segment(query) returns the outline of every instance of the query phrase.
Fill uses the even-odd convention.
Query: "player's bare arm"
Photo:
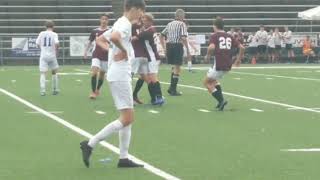
[[[186,36],[182,36],[184,37],[181,37],[182,42],[185,47],[186,47],[188,60],[191,60],[191,55],[188,43],[188,40]]]
[[[208,48],[206,58],[205,56],[205,61],[208,63],[210,61],[210,57],[211,57],[215,49],[215,45],[212,43],[211,43]]]
[[[162,48],[164,52],[165,55],[166,53],[166,43],[165,40],[166,42],[165,37],[163,34],[160,34],[160,43]]]
[[[239,47],[239,54],[236,61],[235,61],[234,65],[237,67],[239,67],[244,56],[245,48],[242,44],[239,44],[238,49]]]
[[[84,59],[88,59],[88,58],[87,54],[89,50],[92,46],[92,41],[88,41],[88,42],[85,47],[84,54]]]
[[[121,36],[120,32],[115,31],[111,33],[110,41],[118,48],[122,51],[117,54],[115,54],[114,59],[115,61],[128,60],[128,56],[127,52],[122,43]]]

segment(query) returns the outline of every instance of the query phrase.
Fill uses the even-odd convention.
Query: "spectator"
[[[262,24],[259,31],[257,31],[255,36],[257,41],[258,47],[258,55],[257,59],[260,60],[262,59],[260,58],[265,58],[266,54],[267,47],[268,41],[268,34],[265,30],[265,28]]]
[[[280,33],[278,28],[275,28],[274,33],[275,50],[274,52],[275,58],[275,62],[279,62],[278,63],[280,62],[281,52],[281,33]]]
[[[304,58],[305,57],[307,58],[306,63],[313,62],[315,57],[316,56],[314,50],[313,52],[314,45],[313,45],[311,40],[310,37],[311,36],[305,36],[307,37],[303,40],[302,45]],[[311,58],[313,59],[310,59]]]
[[[275,38],[273,30],[271,29],[268,36],[268,59],[270,63],[274,63],[275,61]]]
[[[282,37],[285,45],[288,52],[288,58],[290,64],[290,62],[292,63],[294,62],[295,54],[294,55],[293,44],[292,31],[290,31],[288,27],[285,27],[285,32],[284,32]]]
[[[253,64],[257,63],[256,62],[257,48],[258,43],[257,45],[257,42],[256,38],[254,34],[255,33],[251,33],[248,37],[247,41],[249,44],[248,52],[250,56],[251,62]]]

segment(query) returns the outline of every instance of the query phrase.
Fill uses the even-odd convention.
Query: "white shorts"
[[[143,58],[139,57],[140,58],[136,58],[132,59],[131,65],[132,67],[132,73],[135,74],[148,74],[149,65],[148,60],[147,58]]]
[[[112,81],[108,83],[110,84],[109,85],[113,99],[114,99],[114,103],[117,109],[117,110],[132,109],[133,109],[133,97],[132,86],[130,81]]]
[[[207,73],[207,77],[210,79],[217,80],[222,79],[224,75],[228,73],[228,71],[217,71],[215,67],[214,66],[210,68]]]
[[[47,72],[49,70],[55,70],[59,68],[59,66],[56,58],[40,58],[39,63],[39,68],[40,72]]]
[[[102,61],[97,58],[93,58],[92,61],[91,67],[98,67],[101,71],[106,72],[107,72],[108,68],[108,62],[106,61]]]
[[[160,60],[156,61],[153,61],[149,62],[148,66],[149,74],[158,74],[160,64]]]

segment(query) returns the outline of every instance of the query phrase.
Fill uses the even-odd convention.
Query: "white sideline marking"
[[[320,113],[320,111],[319,110],[315,110],[310,108],[302,107],[294,105],[292,105],[284,103],[276,102],[262,99],[246,96],[241,95],[227,92],[223,92],[223,94],[230,96],[239,98],[244,99],[260,102],[268,104],[270,104],[284,107],[291,108],[295,108],[301,110],[307,111],[309,112]],[[199,87],[193,86],[188,85],[178,84],[178,86],[187,88],[200,90],[205,91],[207,91],[207,89]],[[170,85],[170,83],[166,82],[160,82],[163,84]]]
[[[268,80],[273,80],[273,78],[265,78]]]
[[[83,73],[58,73],[58,75],[78,75],[79,76],[84,75],[88,75],[88,73],[81,72]]]
[[[75,80],[78,82],[82,82],[83,81],[79,79]]]
[[[300,109],[294,108],[286,108],[289,110],[298,110]],[[320,110],[320,108],[309,108],[315,110]]]
[[[11,80],[12,83],[16,83],[16,80]]]
[[[29,102],[19,97],[14,94],[7,91],[1,88],[0,87],[0,92],[1,92],[6,95],[27,106],[32,109],[48,117],[62,125],[79,134],[87,138],[89,138],[93,137],[93,135],[72,124],[61,118],[53,114],[48,112],[37,106],[36,106]],[[150,164],[139,159],[134,156],[131,155],[129,156],[134,162],[144,164],[144,169],[145,169],[150,172],[167,180],[180,180],[179,178],[169,174],[155,167]],[[100,144],[110,150],[117,154],[119,154],[119,149],[113,145],[105,141],[101,141]]]
[[[241,95],[233,93],[225,92],[222,93],[229,96],[245,99],[260,102],[264,103],[269,104],[275,105],[288,108],[294,108],[305,111],[317,113],[320,113],[320,111],[319,110],[315,110],[310,108],[302,107],[294,105],[292,105],[284,103],[277,102],[266,100],[263,99],[246,96]],[[207,89],[199,87],[188,85],[178,84],[179,87],[183,87],[193,89],[205,91],[207,91]],[[161,81],[162,84],[170,85],[170,83]],[[89,72],[84,70],[79,69],[74,69],[77,71],[78,71]]]
[[[106,112],[100,111],[95,111],[97,114],[104,115],[106,114]]]
[[[242,79],[238,77],[236,78],[232,78],[235,80],[240,80]]]
[[[234,67],[231,69],[320,69],[320,66],[265,66],[249,67],[241,66],[239,67]],[[206,67],[193,67],[193,69],[200,70],[207,70],[209,69],[209,65]],[[186,67],[183,69],[187,69]]]
[[[198,109],[198,111],[206,113],[212,112],[211,111],[204,109]]]
[[[264,112],[264,110],[253,108],[252,108],[249,110],[256,112]]]
[[[241,72],[237,72],[233,71],[230,73],[237,74],[250,75],[257,76],[272,77],[283,78],[287,79],[302,80],[317,81],[319,81],[320,83],[320,79],[309,78],[299,77],[284,76],[276,75],[261,74],[257,73],[253,73]]]
[[[154,114],[158,114],[159,112],[160,111],[151,110],[147,111]]]
[[[320,152],[320,148],[308,148],[304,149],[282,149],[279,151],[288,152]]]
[[[55,114],[61,114],[65,112],[61,111],[47,111],[48,113]],[[41,114],[41,112],[37,111],[30,111],[25,113],[34,114]]]

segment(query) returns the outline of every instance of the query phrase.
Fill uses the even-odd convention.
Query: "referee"
[[[187,51],[188,60],[191,60],[191,57],[188,45],[187,35],[188,37],[187,27],[185,23],[184,22],[185,16],[185,12],[181,9],[177,9],[175,13],[175,20],[174,20],[168,24],[161,34],[160,40],[162,47],[165,51],[167,58],[169,64],[173,65],[171,76],[171,82],[169,90],[168,88],[168,93],[172,96],[181,96],[182,94],[183,93],[177,91],[177,85],[178,83],[181,70],[181,66],[183,62],[183,57],[184,51],[183,46],[185,46]],[[167,43],[165,43],[165,38],[167,41]]]

